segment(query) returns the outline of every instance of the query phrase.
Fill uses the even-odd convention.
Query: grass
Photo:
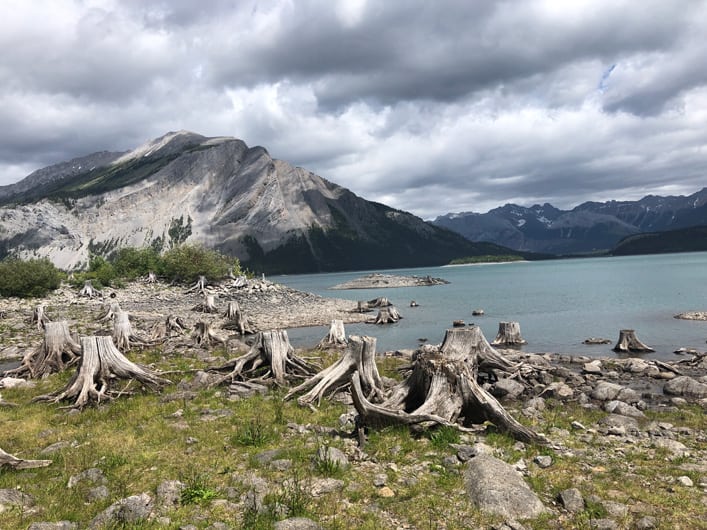
[[[690,405],[671,413],[649,413],[649,421],[662,421],[694,431],[679,437],[692,455],[677,457],[645,440],[629,445],[602,436],[570,428],[573,420],[590,427],[606,413],[548,399],[541,419],[530,420],[516,413],[516,417],[562,443],[566,450],[557,452],[527,444],[521,444],[504,434],[492,430],[484,436],[463,434],[445,427],[417,434],[402,426],[368,430],[364,456],[345,469],[315,458],[318,448],[326,444],[344,450],[351,457],[355,452],[355,439],[337,431],[339,416],[347,410],[343,405],[325,400],[316,412],[282,400],[283,391],[236,401],[228,400],[223,388],[201,391],[191,400],[163,401],[159,395],[138,392],[74,415],[56,405],[31,403],[33,397],[62,387],[71,375],[68,371],[37,382],[33,389],[2,389],[3,398],[19,406],[0,409],[0,448],[26,458],[51,458],[50,467],[24,471],[0,470],[0,488],[16,488],[35,497],[36,509],[10,510],[2,513],[2,529],[27,528],[32,522],[70,520],[84,527],[99,513],[118,499],[145,492],[153,496],[164,480],[181,480],[185,485],[178,505],[165,513],[172,529],[191,524],[200,529],[221,521],[233,528],[271,528],[276,520],[295,515],[311,517],[327,529],[382,528],[407,525],[421,529],[487,528],[500,522],[499,518],[478,512],[466,498],[462,465],[450,467],[445,459],[456,452],[449,444],[485,441],[500,458],[512,464],[523,458],[529,470],[526,481],[549,507],[561,490],[576,486],[584,496],[642,507],[644,513],[657,517],[660,528],[695,528],[695,522],[707,519],[707,505],[695,501],[699,489],[680,486],[676,478],[685,474],[696,482],[705,474],[690,468],[706,455],[704,410]],[[109,498],[90,502],[86,499],[92,483],[66,489],[69,478],[95,466],[106,476]],[[133,360],[171,370],[201,367],[195,358],[163,356],[159,348],[129,355]],[[589,520],[601,516],[605,510],[603,503],[590,500],[582,513],[557,515],[564,528],[590,528]],[[291,460],[290,467],[273,467],[255,458],[259,453],[280,449],[278,458]],[[314,496],[314,485],[333,477],[341,481],[343,487]],[[253,476],[268,485],[258,505],[246,501],[254,493]],[[543,517],[524,523],[527,528],[543,529],[555,524],[553,518]],[[534,456],[550,453],[554,463],[544,470],[533,464]],[[372,478],[382,474],[394,496],[384,497]],[[68,445],[49,455],[40,455],[42,449],[59,441]],[[144,521],[129,528],[158,528],[156,521]],[[632,518],[619,519],[619,528],[631,528]],[[394,375],[396,366],[389,364],[385,371]],[[289,428],[294,423],[305,429]]]

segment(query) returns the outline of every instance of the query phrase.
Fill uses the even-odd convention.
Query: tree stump
[[[86,280],[83,287],[80,292],[80,296],[84,296],[92,299],[95,296],[99,296],[101,295],[100,291],[96,290],[93,286],[91,280]]]
[[[541,443],[547,443],[546,439],[516,421],[493,396],[484,390],[477,381],[478,370],[486,363],[488,367],[516,366],[506,360],[490,347],[478,326],[448,329],[441,347],[422,347],[413,357],[412,371],[407,379],[392,389],[388,398],[380,404],[373,404],[365,394],[359,373],[352,375],[352,395],[360,424],[370,426],[400,424],[409,425],[413,424],[442,425],[453,426],[464,430],[488,420],[521,441]]]
[[[62,401],[73,401],[73,407],[80,409],[91,403],[98,403],[125,394],[125,390],[117,391],[110,387],[119,379],[135,380],[151,390],[158,390],[172,382],[145,367],[130,361],[116,348],[110,336],[89,336],[81,338],[81,361],[75,374],[63,389],[53,393],[37,397],[32,401],[47,401],[55,403]]]
[[[318,347],[323,348],[346,346],[347,342],[343,319],[342,321],[336,319],[331,321],[331,323],[328,334],[319,342]]]
[[[138,336],[133,332],[128,313],[124,311],[118,311],[115,315],[112,337],[116,346],[120,351],[125,352],[136,346],[146,347],[150,345],[150,343],[144,339]]]
[[[410,303],[410,307],[413,308],[419,307],[419,304],[414,300],[413,299]]]
[[[226,325],[225,323],[222,328],[236,331],[241,335],[255,333],[249,321],[236,301],[230,301],[223,316],[227,319]]]
[[[367,336],[354,336],[349,337],[348,345],[341,358],[333,364],[291,390],[283,399],[287,400],[302,392],[308,391],[298,399],[298,404],[306,405],[320,404],[323,397],[348,389],[350,384],[352,375],[358,373],[362,390],[369,399],[375,398],[380,401],[385,397],[382,380],[379,374],[375,360],[376,350],[376,338]]]
[[[655,350],[641,342],[637,337],[634,329],[621,329],[618,341],[612,350],[621,353],[631,353],[654,352]]]
[[[224,346],[226,345],[226,340],[213,332],[209,323],[202,321],[200,321],[195,324],[192,336],[196,345],[202,347],[209,348],[218,343]]]
[[[186,330],[188,326],[180,317],[173,315],[168,315],[165,321],[155,323],[151,329],[150,334],[150,340],[154,342],[163,340],[172,336],[173,332],[177,334],[181,334]]]
[[[2,376],[10,376],[33,379],[45,377],[53,373],[61,371],[78,361],[81,349],[79,344],[72,338],[66,321],[46,322],[44,340],[42,345],[26,354],[17,368],[4,372]]]
[[[155,273],[153,271],[149,271],[145,279],[145,283],[149,284],[153,284],[156,283],[157,278]]]
[[[518,346],[527,344],[527,342],[521,337],[520,326],[518,322],[499,322],[499,329],[496,337],[492,343],[495,346]]]
[[[485,313],[486,312],[482,309],[479,308],[477,309],[472,310],[472,315],[475,316],[483,316]]]
[[[374,324],[386,324],[398,322],[402,318],[397,310],[394,306],[390,305],[390,306],[380,308],[377,316],[373,321]]]
[[[201,275],[197,281],[194,286],[193,286],[185,292],[188,293],[198,291],[205,296],[205,291],[207,284],[207,280],[205,276]]]
[[[118,302],[112,302],[109,307],[107,311],[98,321],[113,321],[117,313],[121,312],[120,306]]]
[[[365,301],[357,301],[357,307],[356,311],[359,313],[363,313],[371,311],[370,310],[370,309],[367,302]]]
[[[392,305],[389,300],[385,297],[381,297],[374,299],[367,302],[368,309],[369,308],[380,307],[378,308],[387,307],[391,305]]]
[[[30,324],[36,324],[38,330],[43,330],[46,323],[50,322],[51,320],[47,314],[46,314],[44,305],[40,305],[36,306],[30,319]]]
[[[232,287],[235,288],[242,288],[246,286],[247,284],[247,280],[246,276],[242,275],[241,275],[237,277],[232,281]]]
[[[0,447],[0,469],[7,467],[19,470],[46,467],[52,464],[52,460],[27,460],[19,458],[6,452]]]
[[[315,367],[296,355],[285,330],[272,330],[258,332],[249,352],[230,361],[217,369],[218,371],[231,370],[230,373],[217,382],[216,385],[226,381],[234,382],[238,380],[254,379],[261,382],[272,378],[279,385],[284,385],[288,377],[307,377],[315,373]]]
[[[192,308],[192,310],[207,313],[217,313],[218,309],[215,304],[215,295],[206,295],[205,293],[203,302]]]

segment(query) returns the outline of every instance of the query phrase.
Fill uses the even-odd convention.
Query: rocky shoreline
[[[436,278],[429,276],[407,276],[373,273],[329,288],[333,290],[363,289],[415,287],[443,285],[451,283],[441,278]]]

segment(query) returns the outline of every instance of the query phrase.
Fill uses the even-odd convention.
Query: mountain
[[[47,256],[58,266],[69,269],[86,263],[91,252],[107,256],[121,246],[152,246],[161,250],[182,242],[199,243],[240,258],[251,270],[272,273],[286,273],[440,265],[460,257],[488,254],[509,254],[507,248],[488,243],[472,243],[457,234],[425,222],[409,213],[362,199],[355,194],[308,171],[272,158],[263,147],[248,147],[243,141],[229,137],[209,138],[186,131],[172,132],[127,153],[98,153],[36,171],[17,184],[0,188],[0,258],[9,254]]]
[[[619,242],[611,251],[610,255],[617,255],[655,254],[663,253],[707,251],[707,226],[694,226],[669,231],[644,233],[628,237]]]
[[[515,250],[556,254],[592,253],[609,250],[626,237],[648,232],[659,232],[699,225],[707,225],[707,187],[689,196],[674,196],[664,197],[649,195],[637,201],[586,202],[570,210],[560,210],[549,204],[526,207],[510,204],[491,210],[485,214],[469,212],[443,215],[434,220],[433,224],[450,229],[473,241],[486,241],[507,246]]]

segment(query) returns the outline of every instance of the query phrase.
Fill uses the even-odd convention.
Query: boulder
[[[274,526],[274,530],[323,530],[322,526],[310,519],[301,517],[296,517],[283,520],[276,522]]]
[[[134,523],[145,520],[148,518],[152,511],[153,505],[153,500],[146,492],[142,494],[131,496],[118,501],[96,516],[90,523],[89,528],[94,529],[98,529],[113,525],[118,526],[129,526],[124,523]]]
[[[707,384],[701,383],[688,376],[680,376],[671,380],[665,384],[663,390],[665,394],[689,397],[700,399],[707,398]]]
[[[616,400],[605,402],[604,406],[604,410],[607,412],[624,416],[628,416],[636,418],[645,418],[645,414],[640,410],[634,406],[628,404],[624,402]]]
[[[495,383],[492,389],[492,394],[496,397],[506,397],[510,399],[515,399],[522,394],[525,388],[522,384],[515,380],[506,378],[502,378]]]
[[[572,513],[578,513],[584,510],[585,504],[582,494],[577,488],[570,488],[560,492],[558,499],[566,510]]]
[[[465,487],[468,496],[472,503],[482,511],[496,514],[509,519],[522,519],[538,517],[546,511],[545,507],[537,496],[524,481],[519,473],[510,465],[488,454],[479,454],[468,462],[464,477]]]
[[[0,514],[6,509],[15,507],[18,508],[28,508],[34,506],[35,502],[33,497],[16,489],[0,489]]]

